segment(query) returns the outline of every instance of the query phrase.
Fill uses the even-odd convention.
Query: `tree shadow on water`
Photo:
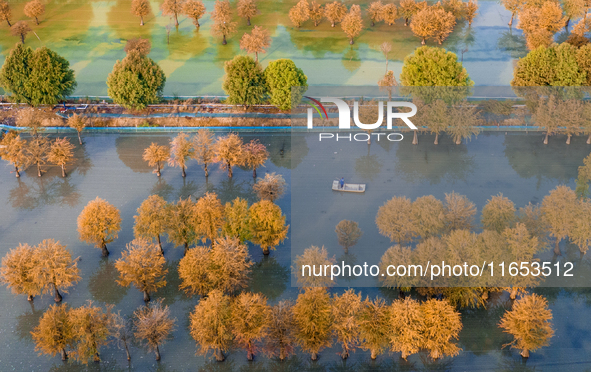
[[[113,261],[105,258],[102,258],[99,264],[99,268],[95,271],[89,279],[88,288],[89,292],[94,300],[107,304],[118,304],[126,295],[129,287],[123,287],[116,283],[116,279],[119,277],[119,273],[115,266]]]
[[[289,268],[280,265],[274,257],[264,256],[261,261],[257,263],[253,266],[248,291],[259,292],[266,296],[270,300],[274,300],[280,297],[285,290],[290,277],[290,272]]]

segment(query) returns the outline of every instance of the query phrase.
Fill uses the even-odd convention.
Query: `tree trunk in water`
[[[66,176],[65,168],[65,164],[63,164],[61,165],[62,173],[62,177],[65,178]]]
[[[25,44],[25,35],[23,34],[21,34],[21,38],[22,44]]]
[[[568,134],[567,137],[566,144],[569,145],[571,144],[571,140],[572,134]]]
[[[371,26],[374,27],[375,25],[374,19],[372,19],[371,22]]]
[[[39,22],[38,17],[35,17],[36,25],[39,25]]]
[[[400,290],[399,291],[399,298],[401,299],[405,299],[405,295],[404,291]]]
[[[377,358],[377,354],[376,350],[372,349],[371,350],[371,356],[370,356],[372,360],[378,359]]]
[[[232,167],[230,163],[231,162],[227,162],[228,171],[228,175],[231,179],[233,176]]]
[[[569,32],[568,31],[568,27],[570,22],[570,17],[569,17],[566,22],[565,27],[565,31]]]
[[[425,38],[422,38],[421,44],[423,45],[427,44],[425,42]]]
[[[515,287],[513,287],[510,294],[510,298],[511,300],[515,300],[516,298],[517,292],[517,288]]]
[[[279,356],[279,358],[282,362],[286,357],[286,355],[285,348],[281,346],[280,349]]]
[[[462,142],[462,138],[460,137],[459,136],[455,143],[456,145],[460,145]]]
[[[159,348],[160,347],[156,346],[155,351],[156,357],[156,361],[160,361],[161,357],[160,355]]]
[[[341,354],[342,359],[345,360],[349,357],[349,352],[347,348],[343,347],[343,352]]]
[[[40,165],[41,164],[37,163],[38,177],[41,177],[42,176],[41,171]]]
[[[222,45],[226,45],[227,43],[226,39],[226,35],[223,35],[223,38]]]
[[[418,143],[418,139],[417,130],[414,130],[413,139],[412,143],[413,145],[417,145]]]
[[[98,352],[96,353],[95,354],[93,359],[95,363],[96,363],[100,362],[100,356]]]
[[[178,19],[178,14],[175,13],[175,25],[178,29],[179,24]]]
[[[268,247],[264,247],[263,250],[263,254],[265,255],[269,255],[270,252]]]
[[[27,300],[31,302],[35,301],[34,300],[34,296],[32,295],[28,295]]]
[[[9,20],[8,19],[6,20],[9,27],[11,27],[12,26]]]
[[[186,177],[186,173],[184,165],[182,168],[182,177],[184,178]]]
[[[16,178],[20,178],[20,174],[17,166],[15,166],[15,168]]]
[[[548,143],[549,132],[547,132],[544,140],[543,144],[547,145]]]
[[[588,138],[586,142],[587,144],[591,144],[591,133],[590,133]]]
[[[335,23],[333,22],[331,22],[331,27],[335,27]]]
[[[406,361],[409,354],[405,351],[402,351],[401,356],[402,359]]]
[[[529,358],[529,350],[527,349],[523,349],[520,354],[523,358]]]
[[[511,28],[513,21],[515,12],[514,14],[513,12],[510,20],[508,24]]]
[[[128,342],[124,342],[124,346],[126,351],[127,356],[127,360],[130,361],[131,359],[130,353],[129,350],[127,343]]]
[[[185,257],[188,251],[188,244],[186,241],[184,244],[184,255]]]
[[[318,358],[318,354],[314,352],[312,352],[311,355],[311,359],[312,361],[316,361]]]
[[[348,251],[348,246],[344,246],[343,249],[344,249],[344,253],[346,254],[350,253]]]
[[[207,178],[209,173],[208,171],[208,167],[206,162],[204,165],[205,177]]]
[[[352,37],[350,40],[350,45],[353,45],[354,43],[354,41]]]
[[[143,16],[140,16],[140,26],[143,26],[144,25]]]
[[[67,354],[65,350],[66,349],[61,349],[60,354],[61,352],[61,355],[62,361],[66,361],[68,359]]]
[[[556,242],[554,252],[555,255],[560,256],[561,254],[560,248],[559,245],[560,241],[557,237],[556,239]]]
[[[144,291],[143,293],[144,297],[144,299],[143,297],[144,302],[148,302],[150,301],[150,297],[148,291]]]
[[[248,343],[247,354],[247,360],[249,361],[253,361],[254,359],[254,350],[253,346],[251,342]]]
[[[58,290],[56,285],[54,284],[54,300],[57,304],[58,303],[62,301],[62,297]]]
[[[158,242],[160,250],[161,255],[164,255],[164,252],[162,247],[161,238],[159,234],[157,234]]]
[[[107,257],[109,254],[109,252],[105,243],[103,243],[102,248],[102,253],[103,257]]]
[[[256,168],[257,167],[253,168],[253,178],[256,178],[257,176]]]
[[[436,133],[435,139],[434,142],[435,145],[438,145],[439,135],[439,133]]]
[[[250,26],[251,24],[250,18],[247,18],[247,25]]]
[[[405,22],[404,26],[408,26],[408,18],[405,18]]]
[[[79,144],[82,145],[83,144],[81,139],[81,135],[79,131],[78,134]]]
[[[225,356],[224,355],[220,349],[217,349],[215,353],[215,355],[216,361],[221,362],[225,360]]]
[[[156,171],[157,177],[161,177],[161,171],[160,162],[159,164],[158,162]]]

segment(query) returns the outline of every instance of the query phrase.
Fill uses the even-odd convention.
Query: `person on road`
[[[340,180],[340,188],[343,189],[344,189],[344,185],[345,181],[344,182],[344,178],[343,176]]]

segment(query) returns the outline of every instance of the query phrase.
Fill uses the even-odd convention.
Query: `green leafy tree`
[[[32,332],[32,336],[35,343],[35,349],[44,354],[48,354],[54,356],[59,353],[63,361],[68,359],[66,348],[75,346],[75,340],[73,328],[70,317],[70,311],[65,303],[64,305],[52,305],[45,311],[38,324]]]
[[[444,49],[440,48],[423,46],[415,50],[414,53],[405,58],[400,77],[402,85],[407,86],[471,86],[475,83],[470,79],[466,70],[461,63],[457,61],[457,55]]]
[[[53,105],[63,100],[74,91],[76,84],[74,72],[70,67],[68,61],[56,53],[45,47],[38,48],[34,52],[30,47],[26,47],[22,44],[17,44],[7,57],[0,71],[0,84],[10,95],[11,100],[18,103],[27,103],[34,106],[41,105]]]
[[[98,248],[102,249],[102,255],[105,257],[110,255],[106,245],[117,239],[121,226],[121,218],[119,210],[115,206],[98,197],[86,205],[78,217],[77,221],[78,231],[81,240],[94,245]]]
[[[548,47],[541,46],[529,52],[525,57],[518,60],[517,65],[513,71],[513,79],[510,85],[519,87],[532,86],[575,86],[586,85],[587,77],[587,73],[579,65],[577,61],[577,48],[567,43],[556,45],[552,45]]]
[[[112,71],[107,78],[108,94],[113,100],[113,102],[127,108],[139,110],[144,109],[147,105],[159,103],[166,80],[166,76],[158,64],[151,59],[137,51],[130,51],[124,59],[115,63]]]
[[[226,358],[224,354],[228,351],[232,345],[233,340],[232,327],[232,315],[231,302],[230,298],[219,290],[213,290],[204,298],[199,303],[189,317],[190,323],[189,327],[190,333],[199,347],[200,354],[206,355],[210,350],[214,352],[217,361],[222,361]]]
[[[134,234],[136,238],[151,239],[156,238],[159,245],[160,253],[164,254],[161,241],[161,235],[165,233],[167,224],[166,217],[166,210],[167,204],[165,200],[158,195],[150,195],[146,200],[145,199],[137,210],[137,215],[133,217],[135,221],[134,228]]]
[[[122,257],[115,262],[115,266],[119,273],[118,284],[124,287],[132,285],[139,289],[143,293],[145,302],[150,301],[150,292],[155,292],[160,288],[166,286],[166,281],[163,277],[167,274],[168,270],[164,268],[166,261],[156,245],[152,244],[147,240],[141,239],[136,239],[126,245],[126,251],[122,251]]]
[[[254,360],[255,353],[259,348],[259,343],[268,335],[268,327],[271,314],[271,310],[267,303],[267,299],[259,293],[243,292],[236,297],[232,303],[231,307],[232,331],[234,335],[236,345],[247,351],[247,359],[250,361]]]
[[[296,303],[293,308],[293,313],[295,325],[295,336],[298,344],[303,351],[310,353],[312,360],[317,360],[319,352],[326,347],[330,347],[332,343],[332,337],[331,337],[333,318],[331,308],[331,298],[325,288],[317,288],[306,288],[304,292],[299,294]]]
[[[265,69],[264,74],[268,92],[270,97],[270,103],[282,110],[291,110],[292,106],[298,104],[301,100],[303,93],[307,87],[307,77],[300,68],[296,67],[295,63],[289,59],[279,59],[269,63]]]
[[[286,239],[289,226],[285,222],[285,215],[283,215],[279,206],[268,200],[262,200],[254,204],[249,208],[250,220],[250,224],[252,233],[251,242],[260,246],[263,250],[263,255],[268,255],[270,250],[275,250],[277,245],[281,244]]]
[[[499,324],[502,329],[513,336],[514,340],[508,345],[521,350],[520,355],[528,359],[530,351],[534,351],[548,345],[550,340],[554,334],[552,327],[552,313],[547,304],[547,300],[541,296],[533,294],[524,297],[514,303],[512,309],[507,311]]]
[[[259,104],[263,101],[263,97],[266,92],[265,85],[265,77],[260,65],[249,56],[236,56],[233,60],[224,62],[225,75],[222,87],[228,96],[226,102],[230,104],[244,105],[246,107],[253,105]]]

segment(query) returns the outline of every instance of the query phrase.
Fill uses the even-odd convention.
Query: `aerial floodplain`
[[[591,370],[591,259],[591,2],[580,0],[426,0],[286,0],[117,0],[0,0],[0,344],[0,371],[536,371]]]

